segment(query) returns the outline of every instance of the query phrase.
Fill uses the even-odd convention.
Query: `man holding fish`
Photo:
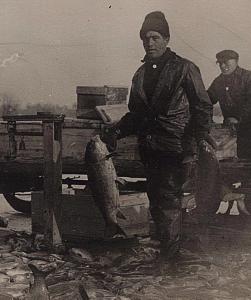
[[[193,142],[198,145],[215,144],[209,135],[212,113],[212,105],[204,86],[199,69],[194,63],[179,56],[168,47],[170,37],[169,26],[164,14],[158,10],[147,14],[140,30],[140,36],[146,53],[142,65],[136,72],[133,77],[128,107],[129,111],[117,124],[110,128],[106,136],[105,141],[111,148],[116,146],[116,140],[135,133],[138,138],[140,156],[145,168],[147,181],[147,192],[150,203],[150,212],[156,227],[156,234],[164,254],[171,258],[178,252],[180,244],[182,221],[182,210],[181,205],[182,189],[185,179],[186,167],[193,160],[194,152]]]

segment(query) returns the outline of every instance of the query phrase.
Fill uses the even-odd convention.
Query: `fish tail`
[[[118,218],[125,220],[127,219],[124,214],[123,214],[121,210],[118,209],[116,215]]]
[[[113,238],[117,236],[117,235],[121,235],[125,237],[127,237],[127,235],[124,231],[119,225],[115,223],[111,223],[106,226],[105,235],[106,238]]]
[[[81,283],[79,286],[79,293],[81,296],[83,300],[89,300],[90,299],[83,285]]]
[[[28,265],[32,272],[35,278],[36,277],[42,277],[44,278],[48,276],[51,272],[52,271],[42,271],[37,268],[34,264],[30,263]]]

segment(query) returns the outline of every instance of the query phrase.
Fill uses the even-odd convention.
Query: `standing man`
[[[109,146],[115,145],[116,139],[125,137],[132,134],[136,134],[138,138],[140,156],[145,168],[147,183],[147,192],[150,203],[150,211],[156,227],[156,234],[161,243],[161,248],[168,257],[172,257],[178,251],[180,243],[182,222],[181,215],[181,206],[182,186],[184,182],[184,169],[185,164],[193,154],[189,142],[194,139],[200,145],[211,141],[209,136],[210,124],[212,112],[212,105],[204,86],[199,69],[191,62],[177,55],[167,47],[170,38],[169,25],[163,13],[158,10],[147,14],[140,30],[140,36],[146,53],[142,65],[136,72],[133,77],[128,107],[129,111],[116,125],[111,128],[107,134],[106,141]]]
[[[216,54],[217,63],[220,67],[221,73],[212,83],[208,90],[209,97],[214,105],[219,102],[224,119],[225,124],[237,130],[237,156],[240,158],[251,159],[251,89],[251,72],[239,67],[238,64],[239,57],[238,53],[232,50],[224,50]]]

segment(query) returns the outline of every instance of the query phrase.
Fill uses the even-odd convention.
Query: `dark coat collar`
[[[174,51],[173,53],[169,47],[168,47],[163,55],[159,57],[154,59],[150,58],[146,55],[144,57],[141,61],[147,64],[149,63],[150,64],[156,64],[163,63],[169,59],[174,55]]]
[[[145,65],[149,63],[151,64],[155,63],[157,64],[156,60],[149,60],[145,61],[145,63],[140,69],[139,73],[138,90],[140,96],[141,94],[141,97],[146,106],[152,109],[154,109],[158,103],[158,99],[160,95],[161,94],[166,81],[165,80],[165,76],[162,75],[167,71],[165,70],[169,67],[170,61],[173,57],[174,59],[176,54],[169,49],[168,47],[166,51],[158,60],[160,64],[160,60],[165,65],[162,71],[161,72],[159,80],[156,87],[155,91],[151,100],[151,105],[149,105],[149,101],[147,99],[143,86],[143,82],[145,70]]]

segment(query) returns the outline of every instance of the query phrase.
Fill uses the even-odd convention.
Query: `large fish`
[[[35,264],[29,263],[28,265],[30,268],[33,274],[34,278],[34,282],[30,289],[29,294],[26,299],[29,300],[50,300],[49,292],[45,281],[45,277],[50,273],[48,272],[43,272],[39,270]]]
[[[105,233],[105,237],[109,238],[118,235],[122,235],[126,236],[125,232],[122,229],[118,224],[117,217],[125,219],[125,218],[119,209],[119,194],[117,178],[116,172],[111,158],[112,154],[109,153],[105,144],[100,139],[99,135],[98,135],[91,138],[86,147],[85,156],[86,167],[87,167],[88,184],[91,190],[94,199],[96,204],[99,208],[104,218],[106,225]]]
[[[221,200],[221,187],[220,168],[218,159],[217,159],[215,151],[211,145],[204,141],[199,148],[198,165],[195,197],[196,203],[196,209],[198,213],[204,216],[211,216],[216,213],[220,204]]]

